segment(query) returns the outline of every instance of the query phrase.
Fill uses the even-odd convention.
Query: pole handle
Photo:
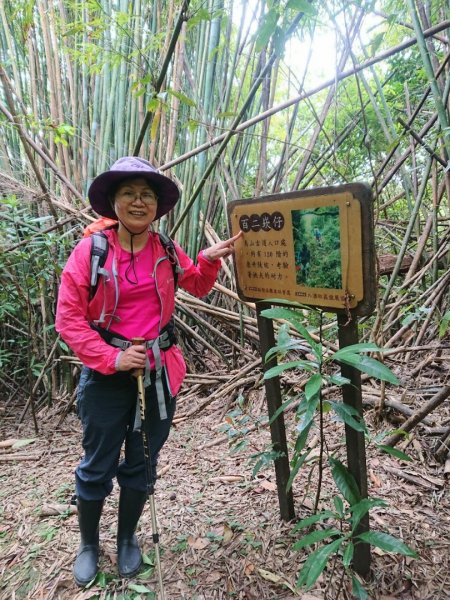
[[[144,345],[145,343],[145,338],[139,337],[135,337],[133,338],[132,338],[131,342],[133,346],[138,345]],[[134,369],[133,371],[133,375],[138,378],[138,377],[142,377],[144,374],[144,369]]]

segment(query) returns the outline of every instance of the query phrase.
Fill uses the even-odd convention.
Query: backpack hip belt
[[[159,336],[152,340],[146,340],[144,345],[147,350],[152,350],[155,364],[155,386],[157,397],[160,419],[167,420],[167,413],[162,376],[163,370],[160,350],[166,350],[176,343],[176,337],[174,329],[174,322],[173,317],[162,330]],[[93,324],[91,324],[91,328],[98,332],[104,341],[110,345],[119,348],[123,351],[132,345],[132,342],[119,334],[114,333]],[[151,386],[151,372],[149,359],[147,354],[144,376],[144,387]],[[142,425],[139,407],[139,398],[137,401],[133,431],[140,430]]]

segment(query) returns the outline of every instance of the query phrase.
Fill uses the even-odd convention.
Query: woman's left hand
[[[226,240],[217,243],[203,250],[203,256],[209,260],[212,261],[230,256],[234,251],[234,242],[238,239],[244,234],[241,230],[238,234]]]

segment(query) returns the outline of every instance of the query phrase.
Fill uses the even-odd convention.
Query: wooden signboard
[[[232,235],[242,230],[245,235],[235,244],[235,264],[238,293],[243,300],[252,301],[276,298],[318,307],[334,312],[350,311],[357,315],[369,315],[375,308],[375,269],[373,245],[373,230],[372,201],[370,188],[362,183],[337,186],[268,196],[247,200],[229,202],[228,215]]]
[[[260,314],[263,308],[282,299],[337,313],[339,344],[340,348],[358,343],[357,316],[371,314],[375,307],[376,292],[372,197],[370,188],[362,183],[281,194],[231,202],[228,207],[228,217],[232,236],[241,230],[245,233],[235,244],[235,271],[239,297],[246,301],[255,301],[262,358],[275,344],[273,322]],[[281,517],[288,522],[295,517],[292,488],[287,489],[290,473],[289,457],[279,377],[273,377],[265,381],[272,445],[280,456],[274,461]],[[355,480],[362,498],[367,498],[367,476],[364,433],[345,425],[348,467]],[[342,365],[342,373],[350,382],[342,387],[344,403],[355,409],[363,422],[361,375],[354,367]],[[370,570],[370,545],[357,541],[351,566],[360,574],[366,576]],[[354,535],[369,531],[369,517],[368,512],[362,519]],[[276,355],[262,364],[265,371],[276,366]]]

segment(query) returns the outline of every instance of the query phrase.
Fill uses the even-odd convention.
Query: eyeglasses
[[[131,190],[125,189],[117,192],[116,199],[130,203],[138,199],[146,205],[149,206],[156,206],[158,202],[157,196],[151,191],[135,192]]]

